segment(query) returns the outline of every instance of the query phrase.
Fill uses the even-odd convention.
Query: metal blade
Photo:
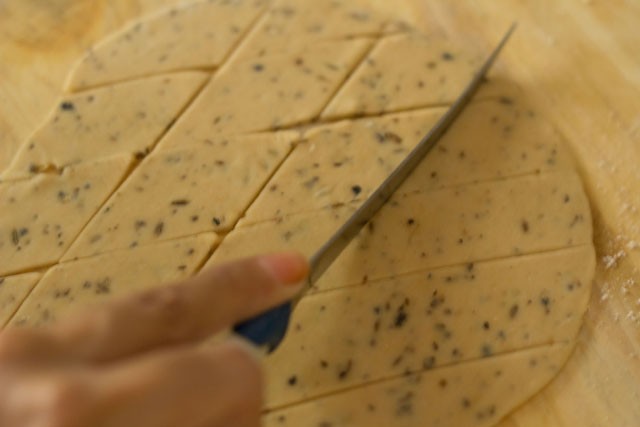
[[[466,106],[484,80],[485,76],[516,27],[516,23],[513,23],[490,55],[460,96],[449,109],[411,152],[390,175],[366,200],[325,244],[313,255],[310,261],[310,272],[307,285],[309,287],[316,282],[351,241],[389,199],[444,134]]]

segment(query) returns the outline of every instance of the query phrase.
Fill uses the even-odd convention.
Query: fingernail
[[[263,267],[267,270],[283,285],[297,285],[305,279],[308,273],[309,268],[308,263],[305,257],[297,253],[289,252],[287,253],[280,253],[267,255],[260,257],[259,261]]]

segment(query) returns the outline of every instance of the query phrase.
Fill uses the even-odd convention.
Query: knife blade
[[[324,273],[352,240],[390,198],[399,187],[448,130],[472,98],[484,80],[487,73],[518,25],[513,23],[490,54],[463,91],[447,111],[407,156],[351,216],[310,259],[310,272],[303,288],[296,299],[239,324],[234,327],[234,332],[269,352],[275,350],[285,336],[292,310],[303,295]]]

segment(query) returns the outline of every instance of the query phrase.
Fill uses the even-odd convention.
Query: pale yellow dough
[[[0,275],[10,274],[53,264],[58,261],[93,215],[119,184],[131,166],[132,156],[124,155],[78,165],[66,168],[61,174],[40,174],[26,180],[4,182],[0,183]]]
[[[330,289],[422,270],[429,268],[559,249],[568,246],[589,244],[591,240],[591,220],[587,201],[577,175],[571,172],[557,172],[441,189],[392,198],[351,243],[317,283],[316,289]],[[280,250],[299,250],[308,256],[312,255],[350,215],[354,206],[346,206],[333,210],[325,209],[320,211],[292,216],[235,229],[226,237],[208,264],[216,264],[242,256]]]
[[[318,210],[323,208],[366,199],[407,155],[419,140],[435,123],[442,114],[442,109],[413,114],[381,117],[321,126],[308,132],[268,183],[265,189],[252,204],[242,222],[242,226],[289,215]]]
[[[351,204],[340,207],[267,221],[243,227],[241,223],[226,236],[220,246],[206,264],[207,267],[224,263],[240,257],[251,256],[271,252],[295,250],[309,257],[338,229],[355,210],[356,206]]]
[[[9,325],[43,325],[74,309],[188,277],[202,268],[269,251],[295,250],[309,256],[316,252],[420,140],[462,90],[487,52],[459,40],[442,38],[437,27],[426,37],[403,24],[393,12],[407,8],[386,0],[203,0],[183,3],[136,21],[87,52],[68,78],[68,90],[45,123],[23,145],[0,186],[0,275],[47,270],[0,279],[0,323],[16,312]],[[263,423],[266,427],[491,427],[549,382],[571,354],[589,297],[595,261],[589,205],[570,155],[560,137],[529,104],[526,94],[497,66],[456,123],[423,162],[300,301],[283,345],[265,360],[266,390]],[[370,9],[375,2],[385,4],[383,13]]]
[[[3,175],[4,179],[22,178],[48,167],[61,167],[71,164],[96,160],[116,154],[128,153],[143,156],[151,150],[158,140],[208,78],[208,74],[197,72],[184,72],[128,82],[71,95],[66,95],[56,107],[47,120],[21,147],[9,168]]]
[[[271,174],[289,152],[295,134],[285,133],[225,138],[217,137],[206,142],[169,150],[160,150],[147,157],[127,180],[112,196],[83,231],[63,259],[67,260],[84,257],[119,249],[210,231],[226,230],[232,227]]]
[[[267,361],[267,408],[287,405],[411,372],[441,367],[512,352],[524,348],[559,342],[570,343],[579,329],[589,297],[589,283],[595,269],[595,256],[592,246],[587,245],[565,250],[485,262],[463,264],[399,276],[355,287],[311,295],[301,300],[292,319],[290,332],[282,346]],[[347,365],[350,369],[348,375],[340,375]]]
[[[264,16],[260,20],[234,54],[234,57],[254,59],[280,52],[303,50],[320,41],[346,39],[356,36],[375,36],[393,29],[391,25],[387,25],[390,19],[389,15],[381,14],[371,9],[370,0],[354,0],[346,1],[324,0],[277,0]]]
[[[0,329],[6,324],[41,277],[41,273],[26,273],[24,274],[4,277],[0,276]]]
[[[468,83],[481,62],[481,58],[475,55],[469,55],[461,45],[439,37],[428,37],[418,34],[402,34],[382,39],[332,100],[323,113],[323,118],[331,118],[402,110],[412,108],[447,104],[453,102]]]
[[[370,383],[365,386],[333,395],[326,396],[297,405],[268,413],[263,420],[265,427],[331,426],[404,427],[430,426],[435,427],[467,426],[480,427],[492,426],[544,386],[556,375],[572,352],[572,345],[556,344],[537,347],[502,356],[488,358],[436,370],[402,374],[384,381]]]
[[[251,206],[242,222],[243,226],[261,221],[366,199],[382,182],[428,131],[443,113],[442,109],[415,111],[319,126],[305,134],[304,142],[298,145]],[[418,167],[398,191],[403,194],[467,183],[505,178],[544,171],[571,170],[573,166],[570,155],[558,135],[528,107],[517,98],[503,97],[471,104],[435,148]]]
[[[219,66],[263,10],[267,2],[262,0],[204,0],[202,1],[179,4],[147,18],[134,22],[89,50],[76,66],[70,75],[67,87],[70,91],[85,90],[90,87],[108,84],[134,78],[187,69],[209,69]]]
[[[344,40],[313,45],[296,52],[266,56],[257,60],[240,60],[230,62],[218,72],[161,143],[163,147],[181,145],[210,138],[218,134],[244,133],[271,130],[303,123],[317,117],[350,71],[364,54],[371,41],[366,39]]]
[[[85,307],[89,304],[98,304],[112,298],[182,279],[194,274],[217,242],[218,238],[215,233],[205,233],[200,235],[133,249],[127,249],[88,259],[58,264],[45,273],[43,277],[13,318],[10,324],[34,326],[54,321],[73,309]]]

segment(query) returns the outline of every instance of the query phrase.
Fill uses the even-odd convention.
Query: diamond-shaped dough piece
[[[10,274],[49,265],[57,262],[83,228],[125,176],[131,166],[132,156],[122,155],[96,162],[82,164],[65,168],[61,174],[40,174],[26,180],[4,182],[0,183],[0,270],[0,275]]]
[[[243,226],[254,223],[292,214],[307,212],[358,200],[362,202],[391,173],[443,113],[441,109],[423,112],[345,122],[313,129],[306,134],[303,141],[298,144],[250,207],[242,221]]]
[[[199,72],[185,72],[142,79],[96,89],[78,94],[68,95],[58,104],[45,123],[23,144],[3,178],[10,179],[25,177],[36,171],[50,166],[61,167],[83,161],[92,161],[116,154],[125,153],[145,155],[155,145],[158,139],[172,123],[208,78],[208,74]]]
[[[371,41],[366,39],[322,43],[309,46],[299,52],[267,56],[258,60],[233,61],[220,70],[161,142],[162,147],[175,146],[208,139],[218,134],[247,133],[281,128],[309,121],[319,115],[321,111],[350,71],[364,54]]]
[[[463,45],[435,36],[427,37],[416,33],[391,36],[381,40],[335,96],[322,114],[323,119],[395,111],[412,108],[440,105],[452,103],[462,92],[480,65],[481,59],[465,51]]]
[[[199,235],[132,249],[127,249],[91,258],[59,264],[48,270],[11,321],[9,325],[27,325],[34,326],[54,321],[71,310],[83,307],[89,304],[100,303],[115,296],[124,295],[185,278],[195,273],[218,240],[216,233],[206,233]]]
[[[76,66],[70,75],[67,87],[70,91],[86,90],[87,88],[166,72],[190,69],[210,69],[219,66],[232,50],[263,10],[266,2],[262,0],[209,0],[181,4],[133,22],[89,50]]]
[[[555,171],[574,171],[575,167],[571,153],[558,133],[531,107],[517,96],[507,96],[475,102],[469,105],[434,148],[402,185],[398,191],[408,193],[460,184],[497,179],[505,179],[527,174]]]
[[[365,386],[274,411],[263,417],[263,426],[268,427],[324,426],[411,427],[425,426],[436,427],[485,427],[492,426],[542,388],[557,374],[572,352],[574,346],[566,344],[555,344],[525,350],[434,370],[403,374],[395,378],[369,384]],[[335,371],[335,375],[349,377],[348,364],[339,371]]]
[[[443,111],[439,108],[350,121],[315,128],[306,133],[304,141],[296,147],[249,209],[241,224],[245,225],[283,216],[305,212],[356,200],[362,201],[375,190],[408,153],[432,127]],[[401,194],[545,171],[573,169],[570,153],[553,129],[531,109],[515,98],[504,98],[472,103],[432,151],[398,190]]]
[[[213,138],[207,142],[176,149],[158,151],[147,157],[127,180],[112,196],[84,230],[63,259],[67,260],[89,256],[110,251],[208,231],[221,231],[232,227],[275,169],[289,152],[295,134],[291,132],[239,137]]]
[[[525,348],[558,342],[571,342],[579,329],[590,296],[590,283],[595,267],[595,254],[592,246],[586,245],[569,249],[494,261],[460,265],[401,276],[350,288],[310,295],[302,299],[294,311],[289,332],[280,347],[266,361],[268,406],[281,406],[356,387],[380,379],[502,354]],[[337,374],[350,364],[350,374],[342,377]]]
[[[297,251],[309,257],[336,231],[357,208],[353,203],[331,209],[324,209],[320,211],[285,217],[245,226],[240,223],[225,237],[219,247],[208,261],[206,267],[220,264],[239,258],[257,255],[265,253],[292,250]]]
[[[356,36],[375,36],[386,31],[386,23],[389,17],[378,13],[371,9],[370,0],[351,0],[347,1],[321,0],[308,1],[304,0],[278,0],[260,20],[234,54],[236,58],[258,58],[275,53],[286,51],[298,51],[321,40],[344,39]]]
[[[21,275],[0,277],[0,328],[2,328],[12,316],[41,277],[41,273],[26,273]]]
[[[349,245],[316,284],[316,289],[330,289],[437,267],[557,249],[568,246],[591,243],[591,224],[588,203],[577,175],[571,172],[557,172],[448,188],[392,198]],[[348,205],[335,209],[326,209],[310,213],[290,216],[235,229],[224,240],[209,262],[215,264],[239,257],[280,250],[298,250],[308,256],[313,254],[349,216],[354,207]]]

